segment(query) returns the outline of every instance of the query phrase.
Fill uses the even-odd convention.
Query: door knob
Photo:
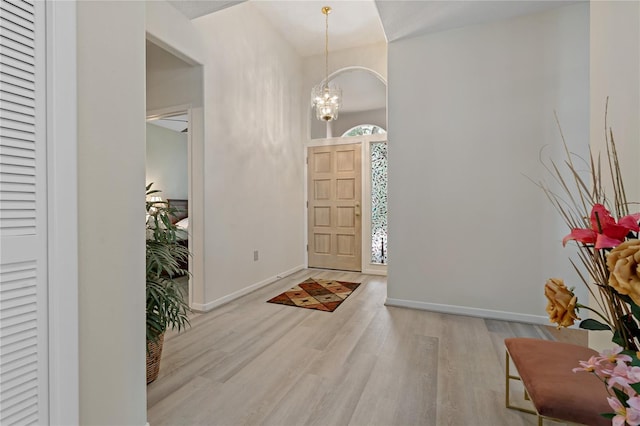
[[[361,215],[360,207],[360,203],[358,202],[356,202],[355,205],[355,216],[358,217]]]

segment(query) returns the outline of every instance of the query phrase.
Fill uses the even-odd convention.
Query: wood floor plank
[[[197,407],[201,398],[211,391],[214,386],[210,381],[201,377],[197,377],[188,381],[170,393],[166,398],[155,403],[148,411],[148,417],[154,420],[154,425],[159,424],[195,424],[188,411],[188,407]]]
[[[274,426],[285,425],[308,424],[312,409],[327,392],[326,380],[321,377],[314,374],[305,374],[300,376],[294,384],[282,398],[282,403],[274,405],[269,413],[262,419],[254,424]],[[291,409],[291,407],[300,407],[297,409]]]
[[[371,373],[376,360],[376,356],[362,356],[357,362],[334,366],[335,372],[326,379],[327,390],[314,407],[305,423],[307,425],[319,426],[328,425],[344,425],[348,424],[359,401],[362,393]]]
[[[151,426],[176,425],[263,425],[284,426],[307,425],[374,425],[527,426],[535,424],[535,416],[506,409],[504,405],[504,339],[513,336],[530,337],[577,342],[586,342],[585,332],[579,330],[557,331],[544,326],[483,319],[385,306],[386,278],[351,272],[307,269],[295,273],[207,313],[191,315],[192,327],[183,333],[167,332],[159,378],[147,387],[148,419]],[[310,277],[363,283],[333,314],[265,302],[271,298]]]

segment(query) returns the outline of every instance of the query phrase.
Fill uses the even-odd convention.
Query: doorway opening
[[[179,49],[156,40],[147,39],[146,44],[146,93],[147,119],[160,119],[168,125],[176,126],[177,134],[186,135],[186,170],[179,180],[186,176],[186,196],[184,190],[185,184],[181,182],[181,192],[172,195],[171,182],[166,185],[156,181],[154,188],[164,191],[163,197],[178,200],[186,200],[189,218],[187,222],[189,251],[192,255],[189,259],[188,297],[190,309],[197,311],[205,310],[204,268],[203,264],[204,254],[204,213],[203,209],[204,171],[202,162],[204,142],[204,114],[203,65],[182,53]],[[161,128],[151,123],[147,127]],[[179,168],[185,168],[183,159],[182,164]],[[158,180],[150,175],[149,179]]]
[[[171,216],[171,221],[177,228],[176,237],[179,244],[185,246],[191,251],[189,243],[190,228],[189,223],[189,144],[190,112],[186,110],[151,116],[147,118],[146,144],[146,185],[152,184],[152,189],[160,191],[154,194],[155,201],[163,202],[169,207],[175,209],[175,214]],[[191,307],[193,299],[189,274],[174,278],[179,284],[187,302]],[[179,266],[183,270],[190,271],[190,261]]]

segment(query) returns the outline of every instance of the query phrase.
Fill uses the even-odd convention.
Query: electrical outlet
[[[254,250],[253,254],[254,256],[254,261],[258,261],[259,259],[259,254],[258,250]]]

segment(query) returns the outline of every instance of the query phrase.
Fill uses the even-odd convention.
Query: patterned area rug
[[[267,302],[272,303],[288,305],[324,311],[333,312],[361,283],[356,283],[340,281],[309,278],[291,289],[267,301]]]

